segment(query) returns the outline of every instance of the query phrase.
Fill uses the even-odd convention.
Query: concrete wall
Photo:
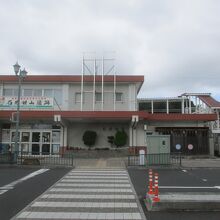
[[[87,148],[87,146],[83,143],[82,139],[83,133],[87,130],[97,131],[97,140],[95,145],[94,148],[98,147],[96,148],[110,147],[110,143],[108,143],[108,136],[114,136],[117,130],[121,130],[123,128],[127,134],[128,135],[129,135],[128,130],[128,124],[118,123],[119,124],[109,123],[79,123],[75,122],[68,126],[68,146],[71,147],[76,147]],[[130,145],[128,140],[126,146]]]
[[[136,103],[137,99],[136,88],[135,84],[117,83],[116,86],[116,93],[118,92],[123,94],[122,101],[116,101],[115,104],[115,110],[118,111],[135,111],[136,109]],[[103,110],[106,111],[113,111],[114,109],[114,87],[113,83],[104,83],[104,103]],[[81,93],[81,84],[79,83],[74,83],[69,85],[69,110],[80,110],[81,108],[81,103],[76,101],[76,93]],[[83,103],[83,111],[92,111],[93,109],[93,83],[84,83],[84,89],[83,87],[84,92]],[[95,101],[94,110],[97,111],[101,111],[102,109],[102,102],[100,101]],[[100,83],[96,83],[96,86],[95,91],[100,93],[102,92],[102,88]]]

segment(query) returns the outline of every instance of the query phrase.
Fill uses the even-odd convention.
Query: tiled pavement
[[[28,219],[34,220],[35,219],[60,219],[65,220],[69,219],[110,220],[128,219],[139,220],[145,219],[143,212],[135,193],[128,174],[125,169],[119,168],[121,169],[76,169],[71,171],[52,187],[27,207],[14,218],[19,220]]]

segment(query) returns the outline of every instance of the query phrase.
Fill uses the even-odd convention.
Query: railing
[[[39,155],[39,152],[37,153],[32,152],[32,154],[30,154],[27,152],[19,152],[17,159],[17,164],[22,165],[32,165],[51,166],[73,166],[74,164],[73,154],[72,153],[58,154],[51,154]]]
[[[181,166],[182,158],[181,153],[175,154],[165,153],[161,153],[163,154],[154,154],[136,155],[129,155],[128,158],[128,166],[143,166],[160,165],[176,165]]]
[[[6,164],[13,163],[13,154],[6,152],[8,153],[0,153],[0,164]]]

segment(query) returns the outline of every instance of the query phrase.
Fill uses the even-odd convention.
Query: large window
[[[99,102],[102,101],[102,97],[101,92],[96,92],[95,95],[95,101]]]
[[[28,97],[32,96],[32,89],[24,89],[23,92],[23,96],[30,96]]]
[[[117,92],[116,92],[115,96],[115,100],[119,102],[122,102],[123,100],[123,93]]]
[[[18,89],[14,89],[8,88],[10,89],[4,89],[3,91],[3,95],[6,96],[17,96],[18,94]]]
[[[37,97],[41,97],[42,95],[42,89],[34,89],[33,92],[33,96]]]
[[[77,103],[81,102],[81,94],[82,93],[78,92],[76,93],[75,94],[75,102]]]
[[[55,89],[54,92],[54,97],[56,101],[59,105],[62,104],[62,91],[59,89]]]

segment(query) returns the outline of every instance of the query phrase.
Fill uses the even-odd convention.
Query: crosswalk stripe
[[[120,187],[129,188],[130,186],[130,184],[126,184],[122,183],[119,184],[115,183],[117,184],[111,183],[113,184],[99,183],[100,184],[94,183],[89,183],[91,184],[85,183],[79,183],[81,184],[73,183],[59,183],[55,185],[57,186],[61,186],[76,187],[98,187],[96,188],[103,187]]]
[[[93,180],[89,179],[74,179],[65,178],[59,182],[63,182],[61,183],[66,182],[81,183],[129,183],[129,181],[127,180],[119,180],[115,179],[111,180],[113,179],[107,180],[98,180],[100,179],[96,180],[92,179]]]
[[[95,219],[99,220],[104,219],[109,219],[120,220],[124,219],[128,220],[130,219],[137,220],[141,220],[142,218],[139,212],[134,212],[128,213],[124,212],[118,213],[108,213],[104,212],[98,213],[93,213],[69,212],[22,212],[17,218],[37,219],[79,219],[84,220],[88,219],[90,220]]]
[[[121,199],[135,199],[135,196],[133,194],[127,195],[107,194],[93,194],[95,195],[87,194],[45,194],[41,196],[41,198],[45,198],[49,199],[53,198],[58,199],[58,198],[65,199],[97,199],[116,199],[114,200]]]
[[[106,208],[137,208],[137,205],[135,201],[135,203],[129,202],[36,202],[31,205],[33,207],[69,207],[84,208],[82,207],[89,208],[101,208],[99,207]]]
[[[64,178],[70,178],[70,179],[72,178],[77,179],[75,178],[84,179],[127,179],[128,181],[128,177],[126,176],[96,176],[92,175],[90,176],[86,175],[88,176],[81,175],[77,175],[77,176],[72,175],[70,176],[68,175]]]
[[[95,193],[104,192],[131,192],[133,191],[129,188],[130,189],[125,189],[121,188],[123,189],[113,188],[82,188],[84,189],[76,188],[61,188],[55,187],[49,190],[52,192],[97,192]]]

